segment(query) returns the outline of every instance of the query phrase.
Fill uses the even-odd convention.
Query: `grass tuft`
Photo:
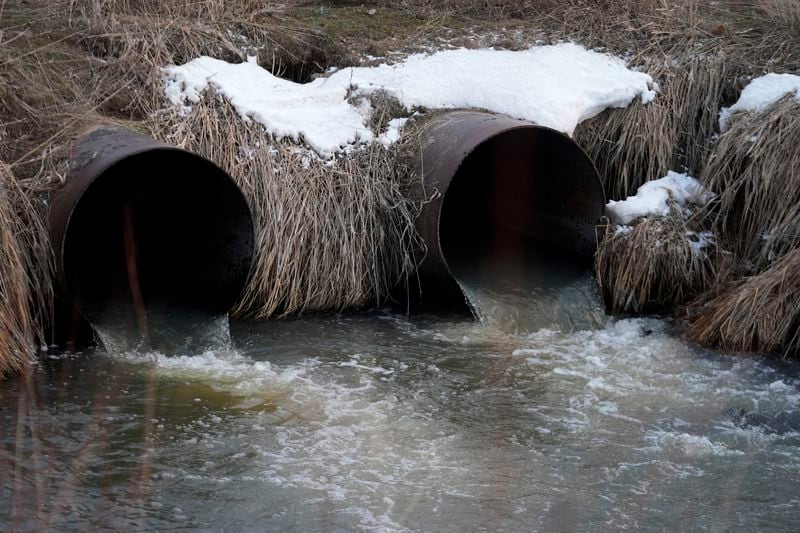
[[[800,32],[800,3],[795,0],[760,0],[759,5],[760,7],[773,23],[784,26],[785,27]]]
[[[747,278],[710,300],[693,319],[689,329],[689,337],[695,341],[705,345],[733,351],[775,353],[797,356],[800,352],[800,249],[788,253],[763,272],[755,276]]]
[[[41,333],[52,304],[52,289],[49,265],[49,244],[42,240],[47,234],[39,223],[36,211],[21,189],[7,166],[0,162],[0,378],[19,373],[24,369],[37,350],[37,343],[42,341]]]
[[[597,164],[608,198],[624,198],[635,193],[638,188],[654,176],[663,176],[670,170],[681,170],[697,176],[707,157],[724,93],[731,74],[724,54],[706,55],[698,52],[691,42],[687,42],[669,52],[648,54],[641,69],[651,74],[661,88],[654,101],[645,105],[638,101],[624,109],[611,109],[579,125],[575,133],[576,141],[584,147]]]
[[[707,249],[699,249],[697,234],[691,232],[682,214],[674,208],[669,215],[662,217],[652,217],[641,219],[631,227],[616,227],[610,225],[604,228],[605,236],[599,245],[595,260],[595,271],[607,308],[613,313],[641,313],[665,311],[687,303],[710,285],[715,275],[714,266]]]
[[[789,97],[760,112],[739,113],[733,116],[729,129],[720,136],[713,153],[702,175],[703,183],[718,195],[718,200],[707,207],[706,216],[712,218],[718,234],[724,236],[726,248],[731,249],[749,272],[759,272],[767,268],[773,261],[800,246],[800,153],[797,148],[800,144],[800,104]]]

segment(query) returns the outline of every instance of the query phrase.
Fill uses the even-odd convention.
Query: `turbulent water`
[[[32,379],[0,383],[0,528],[80,530],[95,528],[164,530],[181,529],[244,531],[418,530],[427,531],[613,530],[634,527],[664,530],[795,529],[800,515],[800,384],[797,367],[744,355],[720,355],[685,344],[667,322],[653,319],[607,320],[594,329],[582,329],[561,314],[549,328],[527,331],[505,319],[481,324],[454,317],[409,317],[379,314],[233,326],[233,345],[172,355],[97,350],[69,356],[51,353]],[[586,295],[579,282],[554,302],[576,302]],[[514,291],[498,296],[496,286],[483,307],[514,302]]]

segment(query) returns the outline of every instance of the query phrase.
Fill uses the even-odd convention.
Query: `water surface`
[[[0,523],[5,528],[87,531],[93,528],[232,531],[277,530],[321,531],[350,530],[494,531],[646,528],[653,529],[795,529],[800,515],[800,383],[797,368],[751,356],[720,355],[685,344],[667,322],[653,319],[610,320],[597,329],[561,331],[555,328],[519,333],[454,317],[412,317],[378,313],[351,317],[314,318],[263,324],[234,324],[232,346],[170,356],[153,353],[107,353],[100,349],[71,356],[51,353],[31,379],[0,383]]]

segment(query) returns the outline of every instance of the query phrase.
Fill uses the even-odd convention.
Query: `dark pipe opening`
[[[213,164],[186,152],[163,150],[138,154],[117,163],[104,172],[85,192],[74,210],[67,229],[64,248],[64,273],[68,289],[90,320],[97,314],[106,312],[121,304],[132,304],[132,295],[126,258],[125,225],[131,224],[136,265],[142,297],[147,306],[191,308],[211,315],[227,313],[244,285],[249,271],[251,255],[241,250],[252,250],[252,225],[248,206],[234,183]]]
[[[594,231],[586,232],[597,223],[593,194],[580,194],[587,186],[586,177],[595,174],[592,163],[571,140],[560,134],[543,128],[519,128],[496,135],[478,146],[460,165],[444,197],[439,223],[440,243],[444,259],[456,275],[459,269],[472,269],[488,257],[500,258],[510,262],[526,262],[540,255],[558,255],[564,263],[580,266],[588,265],[594,249]]]
[[[465,296],[465,281],[490,287],[498,276],[514,277],[515,272],[526,287],[565,286],[574,278],[586,275],[596,248],[596,226],[603,214],[605,200],[598,174],[592,161],[574,141],[560,132],[522,121],[480,112],[456,111],[433,119],[426,127],[422,144],[421,170],[426,196],[416,227],[426,244],[426,255],[419,268],[419,290],[412,290],[412,303],[424,309],[475,310]]]
[[[51,220],[60,278],[68,294],[81,314],[93,324],[135,332],[145,316],[147,320],[191,314],[196,317],[216,317],[225,315],[236,302],[247,283],[254,251],[254,226],[247,201],[231,178],[214,164],[202,157],[127,133],[111,133],[86,141],[81,149],[84,156],[91,153],[93,144],[98,145],[98,155],[78,160],[73,177],[61,196],[55,196]]]

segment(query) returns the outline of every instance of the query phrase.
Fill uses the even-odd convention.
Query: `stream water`
[[[582,304],[590,284],[570,283],[551,300],[557,311],[549,324],[521,327],[520,317],[532,315],[517,290],[502,291],[500,285],[479,289],[486,314],[503,319],[476,323],[460,317],[404,316],[388,313],[232,325],[232,341],[225,340],[226,324],[210,346],[173,355],[97,350],[71,355],[51,352],[30,379],[0,383],[0,528],[70,530],[342,531],[347,530],[494,531],[611,530],[634,528],[669,530],[796,530],[800,514],[800,367],[746,355],[722,355],[686,344],[667,321],[655,319],[610,320],[597,313],[595,304]],[[581,305],[589,318],[578,324],[572,319]]]

